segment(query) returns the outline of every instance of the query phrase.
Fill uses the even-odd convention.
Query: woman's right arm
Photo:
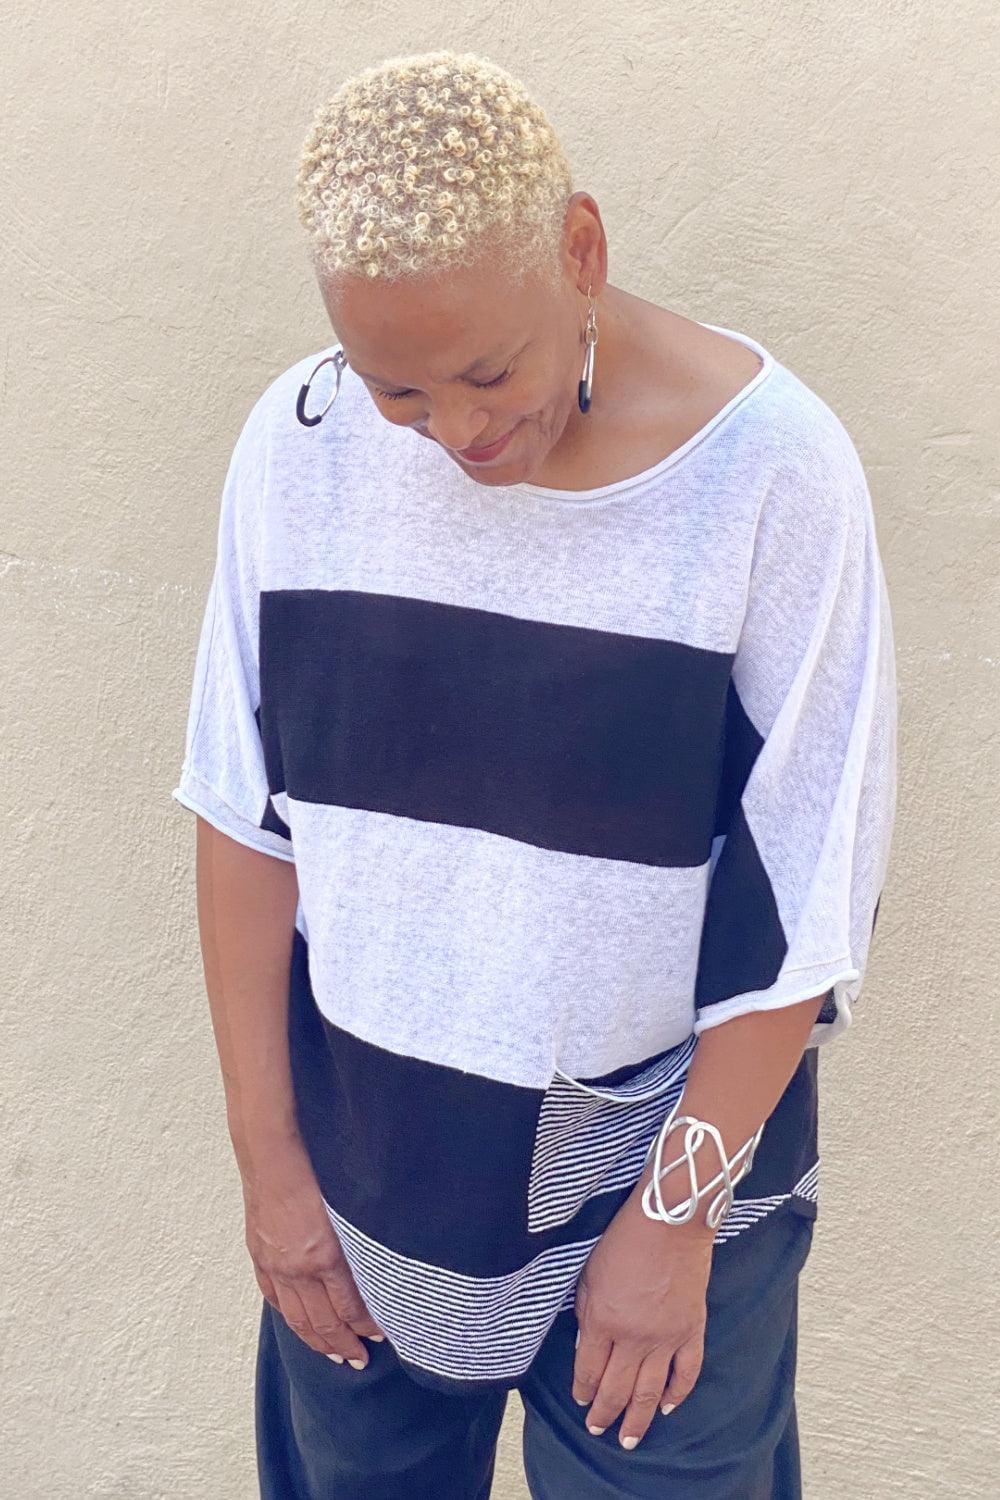
[[[289,978],[298,890],[295,864],[240,844],[198,815],[196,857],[198,923],[206,987],[224,1087],[229,1130],[242,1180],[246,1220],[246,1239],[262,1294],[311,1347],[343,1361],[367,1363],[367,1353],[358,1335],[379,1337],[380,1331],[364,1307],[329,1218],[297,1124],[287,1038]]]

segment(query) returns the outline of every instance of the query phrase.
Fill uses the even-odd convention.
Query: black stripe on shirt
[[[263,591],[260,602],[260,666],[263,735],[268,766],[281,766],[289,797],[489,831],[543,848],[659,866],[698,866],[709,858],[722,760],[726,697],[733,656],[667,640],[536,620],[422,599],[352,590],[289,589]]]

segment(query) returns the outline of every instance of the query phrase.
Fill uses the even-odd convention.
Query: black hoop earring
[[[301,424],[310,427],[320,423],[340,393],[342,373],[347,363],[342,347],[338,346],[334,353],[321,359],[312,371],[307,382],[301,387],[296,404],[296,416]],[[336,366],[336,384],[333,394],[321,413],[314,416],[305,416],[305,403],[312,382],[321,367],[330,361]]]
[[[594,351],[597,340],[596,303],[589,286],[588,291],[590,302],[585,333],[586,351],[582,376],[578,385],[578,402],[581,412],[587,413],[591,406],[594,359]]]

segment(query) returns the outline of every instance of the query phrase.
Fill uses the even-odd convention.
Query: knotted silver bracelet
[[[705,1222],[710,1229],[716,1230],[732,1206],[734,1199],[733,1187],[751,1170],[755,1151],[764,1129],[763,1123],[750,1139],[727,1161],[724,1144],[717,1128],[710,1123],[687,1115],[674,1117],[680,1102],[679,1098],[650,1146],[646,1161],[653,1155],[653,1175],[642,1196],[642,1207],[647,1218],[681,1226],[693,1218],[700,1200],[722,1181],[723,1186],[708,1208]],[[660,1184],[667,1175],[687,1162],[691,1192],[689,1198],[669,1209],[663,1199]],[[707,1135],[715,1142],[722,1168],[704,1187],[699,1187],[695,1154]],[[667,1138],[675,1128],[686,1125],[682,1155],[664,1167],[663,1158]],[[745,1160],[733,1176],[732,1169],[746,1152]]]

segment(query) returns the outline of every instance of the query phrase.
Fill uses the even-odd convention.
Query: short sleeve
[[[259,586],[263,491],[267,469],[257,404],[245,423],[231,456],[221,499],[214,571],[204,610],[197,647],[183,761],[179,781],[170,796],[240,843],[289,861],[294,860],[291,832],[275,801],[287,812],[278,776],[269,781],[260,727],[259,660]]]
[[[800,455],[768,489],[760,508],[748,580],[746,610],[729,681],[721,785],[696,984],[695,1033],[744,1013],[779,1008],[826,993],[808,1044],[826,1042],[847,1028],[860,993],[887,871],[896,802],[896,671],[890,608],[867,484],[853,443],[836,418],[813,454]]]

